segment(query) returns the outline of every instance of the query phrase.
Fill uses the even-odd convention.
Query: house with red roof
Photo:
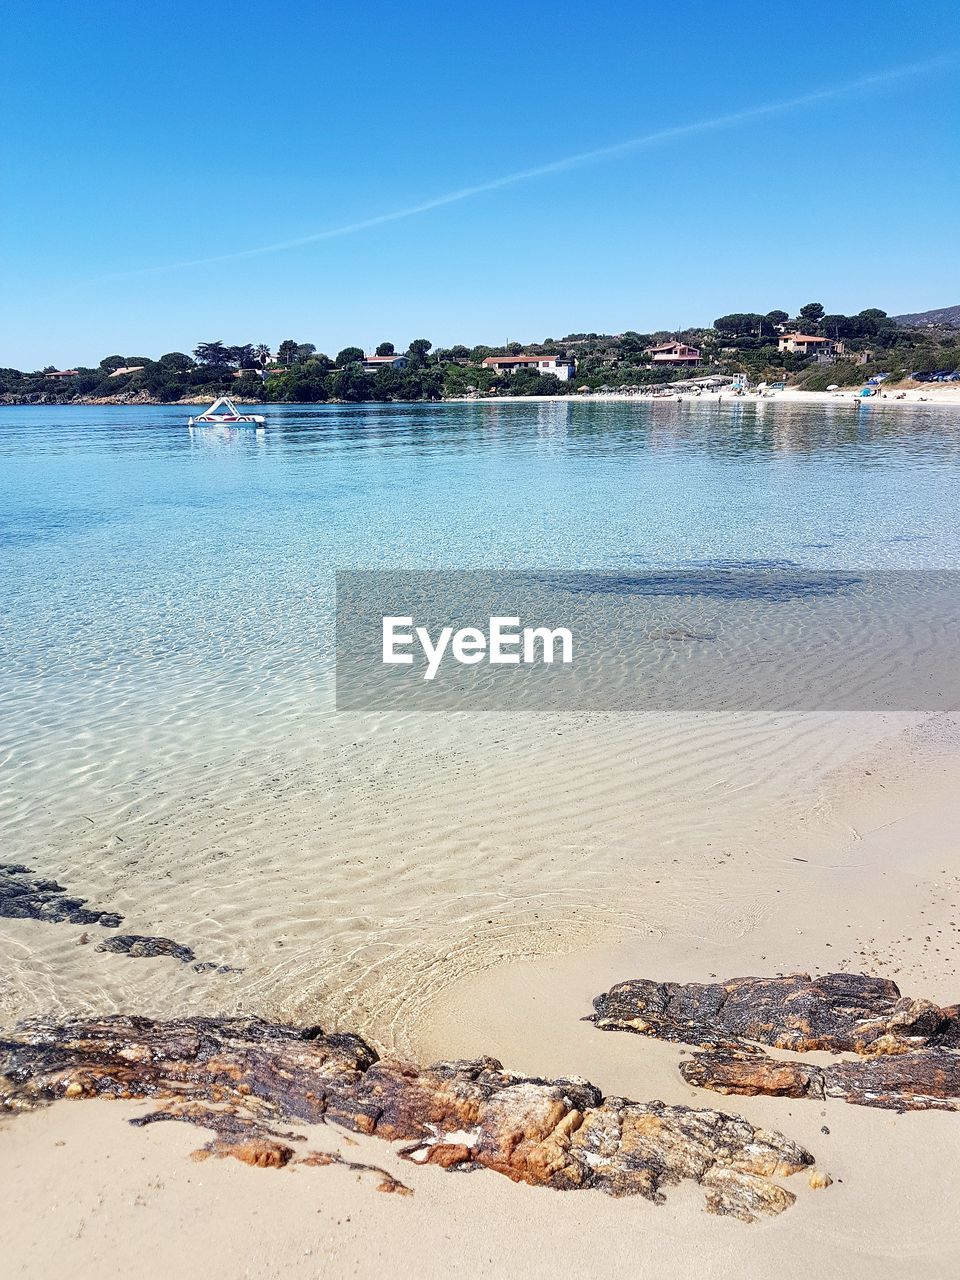
[[[649,348],[645,351],[646,355],[650,356],[653,363],[686,364],[692,365],[699,364],[701,360],[701,353],[700,349],[678,341],[674,341]]]
[[[406,368],[409,363],[409,358],[405,355],[397,353],[389,355],[371,355],[364,358],[362,365],[364,372],[372,374],[381,369],[395,369],[400,370]]]
[[[794,332],[782,334],[778,340],[778,351],[804,355],[833,354],[835,347],[834,341],[823,337]]]

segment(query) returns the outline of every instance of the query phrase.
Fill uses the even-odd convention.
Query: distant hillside
[[[902,325],[920,327],[930,325],[960,327],[960,305],[956,305],[923,312],[899,315],[893,318]]]

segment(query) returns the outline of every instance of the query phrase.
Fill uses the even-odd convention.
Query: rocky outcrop
[[[137,958],[154,958],[158,956],[169,956],[183,963],[195,961],[195,954],[190,948],[164,937],[145,935],[115,935],[97,944],[96,950],[127,955]]]
[[[805,1063],[778,1061],[759,1051],[709,1050],[695,1052],[692,1059],[680,1064],[681,1075],[691,1084],[725,1094],[765,1095],[841,1099],[847,1102],[900,1111],[915,1110],[960,1110],[960,1054],[940,1046],[913,1051],[883,1054],[858,1060],[837,1062],[823,1067]]]
[[[71,896],[64,887],[55,880],[38,877],[28,867],[17,864],[0,863],[0,917],[71,923],[116,928],[122,921],[122,916],[116,912],[87,907],[87,899]]]
[[[51,923],[67,923],[98,926],[116,930],[124,919],[119,913],[87,907],[87,899],[72,896],[56,880],[39,878],[27,866],[0,863],[0,917],[36,920]],[[241,972],[234,967],[210,961],[197,961],[193,949],[163,936],[128,934],[113,934],[97,944],[94,950],[138,958],[170,957],[184,964],[190,963],[196,972],[226,974]],[[79,941],[86,943],[90,939],[84,933]]]
[[[744,977],[713,983],[665,983],[642,979],[622,982],[596,998],[594,1022],[603,1029],[630,1030],[688,1044],[709,1044],[745,1040],[798,1052],[816,1051],[865,1053],[890,1051],[897,1046],[910,1047],[949,1037],[959,1046],[957,1006],[943,1010],[929,1001],[904,998],[893,981],[852,973],[831,973],[815,979],[804,973],[768,978]]]
[[[699,1047],[692,1059],[679,1068],[687,1082],[724,1093],[765,1094],[794,1097],[837,1097],[853,1103],[900,1110],[960,1108],[960,1018],[957,1006],[942,1008],[929,1001],[903,997],[895,983],[861,974],[836,973],[814,978],[802,973],[769,978],[746,977],[705,984],[662,983],[643,979],[622,982],[594,1000],[596,1026],[606,1030],[624,1030]],[[770,1058],[757,1045],[801,1053],[817,1050],[860,1055],[861,1060],[841,1061],[825,1066]]]
[[[203,1154],[233,1155],[254,1164],[279,1167],[293,1159],[298,1136],[277,1128],[280,1124],[333,1122],[353,1131],[408,1143],[401,1154],[410,1160],[447,1169],[491,1169],[517,1181],[564,1190],[599,1189],[614,1195],[640,1195],[659,1203],[666,1188],[688,1178],[702,1186],[708,1210],[749,1221],[785,1210],[795,1197],[777,1181],[811,1166],[812,1155],[778,1133],[756,1128],[741,1117],[710,1110],[602,1096],[597,1087],[580,1078],[539,1079],[511,1073],[493,1058],[424,1066],[382,1059],[358,1037],[241,1019],[195,1018],[164,1022],[141,1018],[114,1017],[58,1024],[34,1019],[0,1042],[0,1104],[11,1112],[63,1097],[151,1098],[164,1105],[138,1123],[182,1119],[212,1129],[216,1135]],[[328,1164],[340,1158],[316,1151],[300,1162]]]

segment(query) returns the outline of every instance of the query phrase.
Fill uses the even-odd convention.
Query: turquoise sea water
[[[168,683],[213,693],[219,669],[244,698],[295,679],[306,692],[330,677],[332,576],[337,568],[636,568],[664,565],[795,563],[818,568],[960,568],[960,415],[953,409],[755,404],[553,403],[393,406],[270,406],[265,429],[186,429],[184,407],[0,408],[0,592],[3,614],[0,654],[6,697],[18,700],[16,720],[58,721],[57,700],[160,696]],[[229,697],[217,709],[229,717]]]
[[[953,409],[752,404],[556,403],[386,406],[269,406],[265,430],[186,429],[184,407],[29,407],[0,409],[0,543],[14,615],[45,597],[68,599],[94,585],[107,592],[88,620],[93,626],[118,592],[147,606],[139,621],[149,630],[149,599],[189,578],[195,612],[231,599],[273,599],[287,586],[310,584],[332,567],[584,566],[773,559],[856,567],[954,567],[960,550],[960,530],[950,518],[960,492],[960,417]],[[112,616],[112,630],[139,620]]]
[[[0,548],[4,623],[0,656],[7,675],[132,671],[137,665],[265,650],[277,667],[306,656],[311,671],[326,663],[325,614],[335,568],[561,567],[602,569],[712,562],[791,562],[816,567],[960,568],[960,416],[953,409],[850,406],[562,403],[269,408],[265,430],[187,430],[184,407],[0,408]]]

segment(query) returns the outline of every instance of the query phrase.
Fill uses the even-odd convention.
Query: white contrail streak
[[[951,64],[955,56],[947,54],[925,62],[890,69],[837,86],[783,100],[659,130],[620,142],[582,152],[541,165],[446,193],[413,205],[292,239],[238,251],[119,273],[124,276],[215,264],[291,250],[323,241],[347,236],[387,224],[407,219],[484,194],[690,136],[721,130],[886,84]]]

